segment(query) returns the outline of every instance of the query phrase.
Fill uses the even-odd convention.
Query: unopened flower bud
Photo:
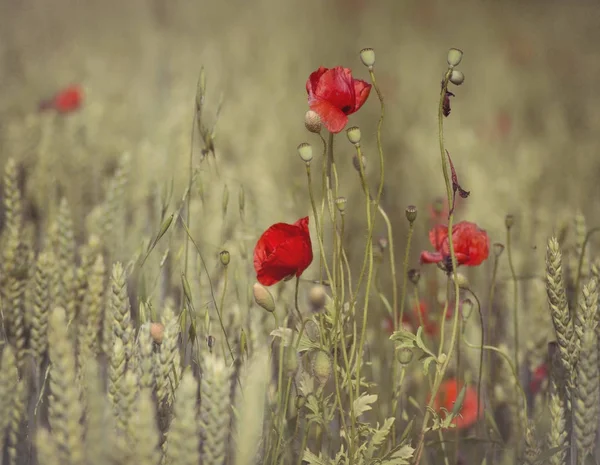
[[[322,125],[320,116],[316,112],[312,110],[308,110],[305,115],[305,121],[304,119],[306,129],[310,132],[317,134],[321,132]]]
[[[456,281],[458,284],[459,288],[464,289],[469,289],[470,287],[469,282],[467,278],[464,274],[460,273],[456,273]]]
[[[412,224],[416,219],[417,215],[417,210],[416,206],[412,205],[410,205],[406,208],[405,212],[407,220]]]
[[[382,251],[386,250],[389,244],[389,242],[387,238],[385,237],[380,237],[378,240],[378,245],[381,250]]]
[[[318,350],[314,355],[312,362],[312,368],[313,374],[319,383],[322,385],[326,384],[331,374],[332,368],[331,362],[329,354],[322,350]]]
[[[360,51],[360,58],[363,64],[369,68],[370,69],[372,69],[375,63],[375,53],[373,49],[371,48],[365,48]]]
[[[514,224],[514,217],[512,214],[508,214],[505,218],[505,227],[508,229],[512,228],[512,227]]]
[[[396,358],[398,362],[402,365],[407,365],[411,362],[413,357],[413,350],[407,347],[404,347],[397,350],[396,351]]]
[[[230,253],[226,250],[224,250],[220,252],[219,257],[222,264],[222,265],[226,267],[230,262]]]
[[[361,137],[361,132],[359,128],[355,126],[347,129],[347,136],[348,138],[351,143],[356,145],[360,143]]]
[[[455,85],[461,85],[464,81],[464,75],[461,71],[454,69],[453,69],[451,74],[450,77],[450,82],[451,82]]]
[[[360,172],[361,170],[361,168],[358,160],[358,156],[354,154],[353,159],[353,165],[356,170],[356,171]],[[362,167],[363,171],[366,170],[366,158],[364,155],[360,158],[362,158]]]
[[[447,359],[447,355],[444,353],[442,353],[438,358],[438,360],[437,360],[440,365],[445,363]]]
[[[296,396],[295,405],[296,409],[299,410],[304,407],[305,403],[306,405],[306,400],[304,396],[298,395]]]
[[[150,324],[150,334],[152,338],[155,343],[159,344],[162,342],[164,335],[164,329],[165,329],[163,324],[158,322],[157,322]]]
[[[312,146],[307,143],[303,143],[299,145],[297,149],[301,159],[305,162],[308,163],[313,159],[313,155]]]
[[[285,365],[285,369],[288,375],[292,377],[298,368],[298,354],[294,351],[292,347],[289,347],[286,351]]]
[[[325,306],[326,300],[327,295],[325,287],[321,285],[314,285],[309,291],[308,297],[311,307],[315,310],[319,310]]]
[[[460,49],[452,48],[448,51],[447,58],[448,65],[453,67],[458,66],[462,59],[463,53]]]
[[[338,197],[335,201],[336,206],[338,210],[340,213],[344,213],[346,208],[347,200],[345,197]]]
[[[473,310],[474,305],[472,300],[468,298],[464,299],[461,303],[461,310],[462,316],[464,321],[468,320]]]
[[[271,313],[275,311],[275,302],[273,297],[269,290],[264,286],[259,283],[255,283],[253,287],[253,292],[256,303],[260,306],[267,311]]]
[[[408,278],[414,286],[418,285],[420,277],[420,271],[417,269],[410,269],[408,272]]]

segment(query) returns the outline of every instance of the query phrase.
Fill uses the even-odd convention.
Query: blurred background
[[[492,1],[380,0],[269,0],[213,2],[202,0],[5,1],[0,0],[0,162],[14,156],[24,166],[24,186],[32,215],[43,219],[56,204],[51,200],[66,195],[74,215],[77,230],[82,234],[91,209],[104,195],[106,176],[115,171],[117,158],[129,151],[133,175],[128,186],[131,223],[144,226],[148,200],[172,181],[177,199],[187,184],[196,83],[202,65],[207,73],[206,122],[214,124],[218,105],[223,102],[215,134],[216,159],[221,174],[232,191],[244,185],[254,235],[276,221],[293,222],[310,209],[296,146],[305,140],[319,147],[319,139],[305,130],[302,119],[307,108],[305,81],[318,66],[349,66],[358,78],[369,78],[357,55],[363,46],[377,51],[376,74],[385,97],[386,111],[383,133],[386,162],[385,208],[394,220],[398,243],[403,244],[405,224],[404,207],[415,204],[424,220],[434,199],[445,194],[438,150],[436,111],[447,48],[462,48],[465,83],[455,89],[451,115],[446,121],[446,142],[463,186],[472,193],[458,211],[458,220],[473,220],[489,231],[493,241],[505,241],[504,219],[507,212],[516,216],[515,233],[518,266],[542,270],[546,238],[581,210],[592,225],[599,219],[594,200],[598,196],[600,104],[596,87],[600,70],[599,35],[600,5],[594,1]],[[364,241],[359,185],[351,163],[353,150],[341,133],[336,144],[343,194],[348,197],[350,214],[356,211],[356,237]],[[375,134],[380,108],[374,92],[364,107],[349,120],[363,129],[370,176],[378,179]],[[70,84],[81,84],[86,94],[81,110],[67,115],[38,112],[39,102]],[[426,244],[427,223],[421,224],[412,261]]]

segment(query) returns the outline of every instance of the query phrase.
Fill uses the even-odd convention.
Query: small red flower
[[[358,111],[368,98],[371,88],[371,84],[354,78],[350,69],[338,66],[330,69],[323,67],[312,73],[306,83],[306,88],[308,95],[308,101],[310,109],[318,113],[326,127],[331,133],[338,133],[342,131],[348,122],[348,115]]]
[[[483,412],[483,408],[478,408],[478,395],[476,389],[470,386],[466,386],[465,394],[462,405],[457,415],[451,423],[458,429],[465,429],[476,423],[478,419],[478,409],[480,416]],[[464,385],[455,378],[451,378],[442,383],[433,404],[433,408],[440,413],[443,407],[449,412],[453,411],[454,405]]]
[[[268,228],[259,239],[254,250],[254,265],[257,275],[258,282],[263,285],[269,286],[294,275],[298,278],[311,263],[313,258],[312,247],[308,226],[309,218],[305,216],[293,224],[277,223]]]
[[[83,91],[81,87],[77,85],[72,85],[62,90],[52,98],[41,102],[39,106],[41,110],[53,109],[61,113],[66,113],[74,111],[80,108],[83,100]]]
[[[529,388],[532,394],[536,394],[540,392],[542,388],[544,382],[548,376],[548,365],[545,363],[543,363],[537,367],[532,374],[532,376],[529,384]]]
[[[490,244],[487,232],[471,222],[463,221],[453,226],[452,235],[454,249],[458,265],[476,266],[481,264],[488,257]],[[448,239],[448,228],[444,225],[436,225],[429,233],[429,238],[431,243],[437,252],[431,252],[425,251],[421,253],[421,263],[436,263],[443,262],[447,265],[450,258]]]

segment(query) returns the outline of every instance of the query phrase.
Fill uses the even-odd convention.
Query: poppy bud
[[[329,356],[326,352],[322,350],[317,350],[312,360],[312,367],[313,375],[317,378],[318,382],[322,385],[326,384],[329,379],[332,370],[331,361]]]
[[[296,409],[299,410],[306,404],[306,398],[300,395],[298,395],[296,396],[295,405]]]
[[[389,244],[389,242],[387,238],[385,237],[380,237],[378,240],[378,245],[381,250],[382,251],[386,250]]]
[[[313,310],[318,310],[324,307],[326,302],[326,298],[327,294],[324,286],[320,285],[315,285],[310,289],[308,297],[309,298],[309,302]]]
[[[361,169],[359,164],[358,157],[359,156],[355,155],[353,157],[353,165],[357,172],[358,171],[360,174]],[[364,155],[360,158],[362,158],[362,167],[363,171],[366,170],[366,158]]]
[[[373,49],[371,48],[365,48],[360,51],[360,58],[363,64],[371,70],[373,67],[375,63],[375,53]]]
[[[416,269],[410,269],[408,272],[408,278],[411,282],[414,286],[418,285],[418,284],[420,277],[420,271]]]
[[[512,227],[514,224],[514,216],[511,214],[505,216],[505,227],[508,229],[512,228]]]
[[[447,59],[448,65],[452,67],[458,66],[462,59],[463,53],[461,50],[455,48],[451,48],[448,52]]]
[[[305,121],[304,119],[306,129],[310,132],[317,134],[321,132],[322,125],[320,116],[316,112],[312,110],[308,110],[305,115]]]
[[[222,250],[219,255],[222,265],[226,267],[230,262],[230,253],[226,250]]]
[[[454,69],[453,69],[451,74],[450,77],[450,82],[451,82],[455,85],[461,85],[464,81],[464,75],[461,71]]]
[[[456,273],[456,281],[458,284],[459,288],[464,289],[469,289],[470,287],[469,282],[467,278],[464,274],[460,273]]]
[[[303,143],[299,145],[297,149],[301,159],[306,163],[310,163],[310,162],[313,158],[312,146],[307,143]]]
[[[344,213],[346,208],[347,200],[345,197],[338,197],[335,201],[336,206],[340,212],[340,213]]]
[[[253,287],[253,292],[256,303],[271,314],[275,311],[275,302],[273,297],[269,290],[264,286],[256,282]]]
[[[407,347],[403,347],[405,348],[401,348],[396,351],[396,358],[398,362],[402,365],[407,365],[412,361],[413,355],[413,351],[409,348]]]
[[[417,215],[417,210],[416,206],[412,205],[410,205],[406,208],[405,212],[407,220],[412,224],[416,219]]]
[[[285,365],[285,369],[288,375],[289,376],[293,376],[298,368],[298,354],[290,346],[286,352]]]
[[[347,136],[349,140],[352,144],[357,145],[360,143],[361,137],[361,132],[359,128],[355,126],[354,127],[348,128],[346,132],[347,132]]]
[[[444,364],[445,363],[447,359],[447,355],[445,353],[441,353],[437,360],[440,365]]]

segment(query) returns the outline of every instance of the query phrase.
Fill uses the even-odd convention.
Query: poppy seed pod
[[[512,214],[508,214],[505,218],[505,227],[508,229],[512,228],[512,227],[514,224],[514,217]]]
[[[447,58],[448,65],[453,67],[458,66],[462,59],[463,53],[460,49],[452,48],[448,51]]]
[[[352,127],[347,130],[347,136],[350,142],[355,145],[359,144],[361,139],[361,132],[359,128],[355,126],[356,127]]]
[[[230,253],[226,250],[222,250],[219,255],[222,265],[226,267],[230,262]]]
[[[410,269],[408,272],[408,278],[413,285],[418,285],[420,278],[420,271],[417,269]]]
[[[305,115],[305,127],[309,132],[317,134],[321,132],[322,126],[321,120],[320,116],[316,112],[312,110],[308,110]]]
[[[454,69],[453,69],[451,74],[450,77],[450,82],[451,82],[455,85],[461,85],[464,81],[464,75],[461,71]]]
[[[297,149],[301,159],[305,162],[308,163],[313,159],[313,154],[312,147],[310,144],[306,143],[301,143],[298,147]]]
[[[269,290],[264,286],[259,283],[255,283],[253,287],[253,292],[256,303],[268,312],[272,314],[275,310],[275,302],[273,297]]]
[[[360,51],[360,58],[363,64],[369,68],[370,69],[372,69],[375,63],[375,53],[373,49],[371,48],[365,48]]]
[[[338,210],[340,213],[344,213],[346,208],[347,200],[345,197],[338,197],[335,201],[336,206]]]
[[[410,205],[406,208],[405,212],[407,220],[412,224],[416,219],[417,215],[417,210],[416,206],[412,205]]]
[[[494,243],[493,246],[493,252],[496,257],[499,257],[502,253],[504,251],[505,247],[503,244],[499,243]]]
[[[312,368],[313,374],[316,378],[318,382],[322,385],[326,384],[331,374],[332,368],[331,361],[329,356],[326,352],[322,350],[318,350],[314,355],[312,362]]]

